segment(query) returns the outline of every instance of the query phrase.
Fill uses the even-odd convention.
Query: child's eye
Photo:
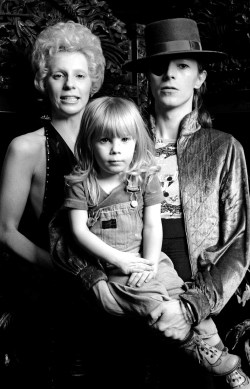
[[[103,144],[109,142],[109,139],[107,138],[102,138],[98,141]]]
[[[126,143],[132,139],[131,137],[125,137],[121,138],[122,142]]]

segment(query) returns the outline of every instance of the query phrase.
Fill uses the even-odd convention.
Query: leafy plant
[[[16,97],[23,93],[24,87],[27,96],[32,97],[37,96],[33,86],[33,76],[30,65],[30,56],[33,44],[39,32],[45,27],[59,21],[73,20],[87,26],[101,39],[103,51],[106,59],[106,68],[105,81],[102,89],[102,93],[115,94],[126,94],[126,85],[127,81],[122,72],[121,66],[127,58],[129,49],[129,41],[126,34],[125,24],[115,17],[105,1],[91,0],[52,0],[48,1],[30,0],[2,0],[0,6],[0,89],[5,89],[14,92],[12,102],[20,108],[20,99]]]
[[[216,92],[222,92],[226,95],[235,93],[237,91],[250,90],[250,4],[249,0],[201,0],[192,7],[188,9],[186,16],[195,19],[200,27],[202,41],[204,48],[226,52],[228,56],[227,60],[220,64],[220,66],[213,65],[210,70],[212,90]]]

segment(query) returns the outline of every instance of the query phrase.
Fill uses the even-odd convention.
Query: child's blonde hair
[[[99,186],[96,179],[97,175],[98,167],[95,160],[93,146],[94,142],[101,138],[125,137],[130,136],[136,141],[134,155],[128,171],[124,172],[124,180],[131,176],[137,176],[139,184],[143,186],[147,178],[159,170],[154,159],[154,146],[148,132],[144,121],[136,105],[133,101],[126,98],[105,96],[92,100],[86,107],[82,119],[80,130],[76,141],[75,150],[78,165],[70,176],[66,177],[69,183],[78,182],[86,178],[89,195],[89,199],[90,204],[97,204],[99,199]]]

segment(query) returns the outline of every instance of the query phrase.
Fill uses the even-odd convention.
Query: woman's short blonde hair
[[[92,95],[99,91],[103,82],[105,67],[105,59],[103,55],[100,39],[85,26],[79,23],[71,21],[59,22],[44,29],[38,36],[35,42],[32,54],[32,64],[35,74],[35,78],[34,82],[37,89],[44,93],[45,91],[45,81],[48,71],[49,59],[59,52],[79,52],[85,55],[87,60],[91,79],[92,79],[91,95]]]

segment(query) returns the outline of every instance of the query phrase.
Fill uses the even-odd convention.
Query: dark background
[[[181,17],[189,8],[194,6],[198,4],[202,4],[202,1],[192,0],[155,0],[151,2],[140,0],[107,0],[106,2],[109,4],[114,14],[120,19],[127,23],[138,23],[145,24],[153,22],[158,20],[165,19],[173,17]]]

